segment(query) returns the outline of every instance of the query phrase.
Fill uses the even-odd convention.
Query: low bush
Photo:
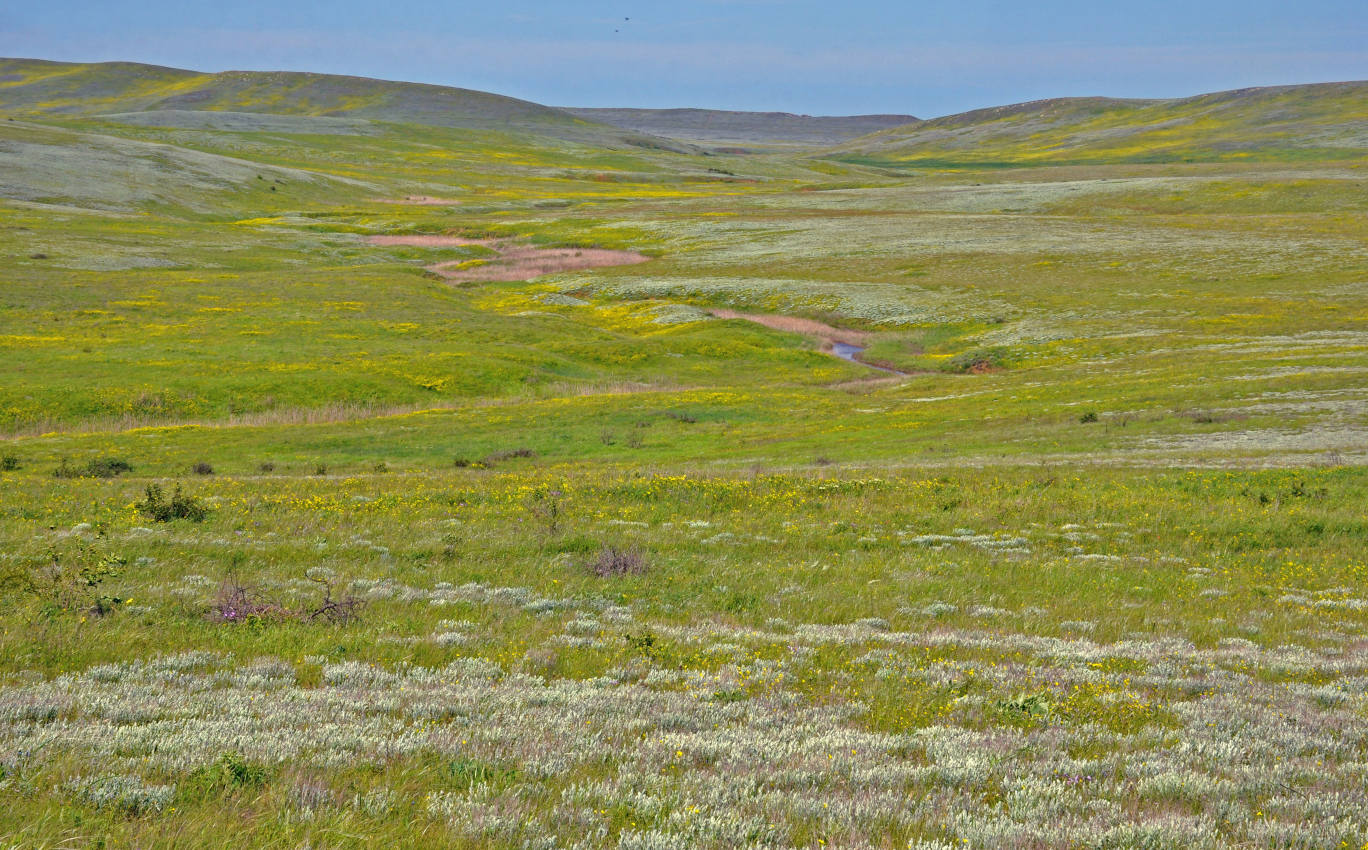
[[[646,572],[649,566],[643,554],[635,546],[623,550],[613,546],[603,546],[593,560],[586,565],[592,574],[601,578],[628,575],[638,575]]]
[[[202,522],[208,515],[208,508],[193,497],[184,494],[178,484],[171,498],[167,499],[160,485],[155,483],[147,486],[144,500],[135,504],[136,510],[153,522],[168,522],[178,519],[186,519],[196,522]]]
[[[25,591],[36,596],[44,610],[50,614],[62,611],[80,611],[96,616],[105,616],[127,601],[103,591],[102,586],[107,579],[118,577],[126,565],[126,559],[112,555],[101,555],[87,547],[75,553],[51,552],[46,562],[34,568],[13,572],[4,576],[4,590]]]
[[[999,370],[1005,368],[1009,365],[1009,353],[1007,349],[999,347],[978,349],[961,353],[947,360],[942,367],[943,371],[964,374],[980,374]]]
[[[266,620],[283,619],[289,616],[288,610],[282,606],[263,597],[256,589],[243,584],[231,576],[222,582],[214,599],[210,604],[209,616],[211,620],[224,623],[259,623]]]
[[[269,777],[267,767],[249,762],[238,753],[224,752],[213,763],[196,768],[180,790],[182,798],[191,800],[259,789],[265,785]]]
[[[63,458],[58,466],[53,472],[53,477],[70,479],[81,478],[113,478],[127,472],[131,472],[133,468],[128,462],[119,458],[98,458],[89,460],[85,464],[72,466],[67,459]]]
[[[484,464],[489,465],[516,458],[533,458],[537,456],[537,452],[527,448],[517,448],[519,449],[504,450],[492,453],[486,456],[483,461]]]
[[[305,618],[312,621],[320,620],[339,625],[344,625],[358,620],[366,601],[349,591],[338,593],[337,582],[331,572],[325,569],[309,570],[307,577],[319,587],[320,597],[317,602],[298,611]]]
[[[320,621],[338,625],[345,625],[359,620],[366,601],[349,591],[338,591],[339,584],[330,571],[318,568],[308,572],[307,578],[319,588],[319,596],[314,600],[291,605],[281,603],[267,597],[259,588],[243,583],[232,575],[223,581],[208,611],[209,619],[218,623],[259,625],[269,622],[294,621],[316,622]]]
[[[538,489],[523,502],[529,515],[541,528],[546,535],[553,537],[559,534],[565,518],[566,510],[563,491],[548,489]]]

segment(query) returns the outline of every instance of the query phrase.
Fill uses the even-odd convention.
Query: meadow
[[[231,88],[210,112],[159,111],[113,95],[95,116],[5,96],[8,86],[50,84],[51,67],[0,66],[0,310],[0,847],[1019,848],[1368,848],[1368,157],[1336,135],[1334,153],[1221,147],[1206,120],[1158,163],[1113,146],[1050,163],[988,133],[962,162],[889,155],[897,130],[832,149],[722,150],[633,136],[521,107],[513,118],[455,127],[402,119],[382,97],[356,108]],[[443,235],[563,248],[640,251],[648,262],[501,282],[444,280],[427,266],[488,263],[489,247],[374,245],[368,236]],[[811,318],[861,336],[865,364],[834,358],[820,340],[710,313],[719,308]]]

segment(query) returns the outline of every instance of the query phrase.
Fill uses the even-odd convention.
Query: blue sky
[[[1248,86],[1368,78],[1368,0],[1162,0],[1146,3],[1071,0],[920,2],[765,0],[666,3],[604,0],[585,2],[482,2],[226,0],[48,0],[0,5],[0,55],[81,61],[132,60],[203,70],[254,69],[307,70],[436,83],[486,90],[555,105],[731,108],[830,114],[893,112],[927,117],[1037,98],[1074,95],[1166,97]]]

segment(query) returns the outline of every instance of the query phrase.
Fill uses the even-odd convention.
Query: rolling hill
[[[563,110],[582,118],[639,132],[702,143],[833,145],[868,134],[919,121],[913,115],[810,116],[779,112],[732,111],[688,108],[684,109],[568,108]]]
[[[160,126],[185,126],[187,113],[227,113],[373,121],[531,134],[611,148],[634,147],[676,149],[680,146],[666,140],[594,122],[551,107],[490,93],[442,86],[313,73],[235,71],[204,73],[130,62],[68,63],[28,59],[0,59],[0,111],[15,117],[90,117]],[[295,132],[337,132],[336,122],[301,123]]]
[[[1132,100],[1093,97],[1051,99],[972,111],[885,130],[848,142],[838,148],[837,158],[892,163],[915,161],[972,163],[1145,162],[1257,159],[1293,160],[1354,158],[1368,152],[1368,81],[1242,89],[1178,99]]]

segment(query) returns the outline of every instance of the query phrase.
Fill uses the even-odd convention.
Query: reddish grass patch
[[[820,338],[828,343],[839,342],[854,345],[863,345],[869,335],[864,331],[841,329],[816,320],[798,317],[772,314],[750,314],[728,309],[713,309],[712,315],[724,319],[744,319],[776,330],[803,334]]]
[[[379,246],[452,247],[477,245],[495,250],[499,255],[469,266],[467,260],[456,260],[427,266],[428,270],[450,281],[493,281],[502,282],[530,280],[545,274],[644,263],[651,257],[635,252],[593,248],[542,248],[503,240],[477,239],[440,235],[394,235],[368,237],[366,242]]]

